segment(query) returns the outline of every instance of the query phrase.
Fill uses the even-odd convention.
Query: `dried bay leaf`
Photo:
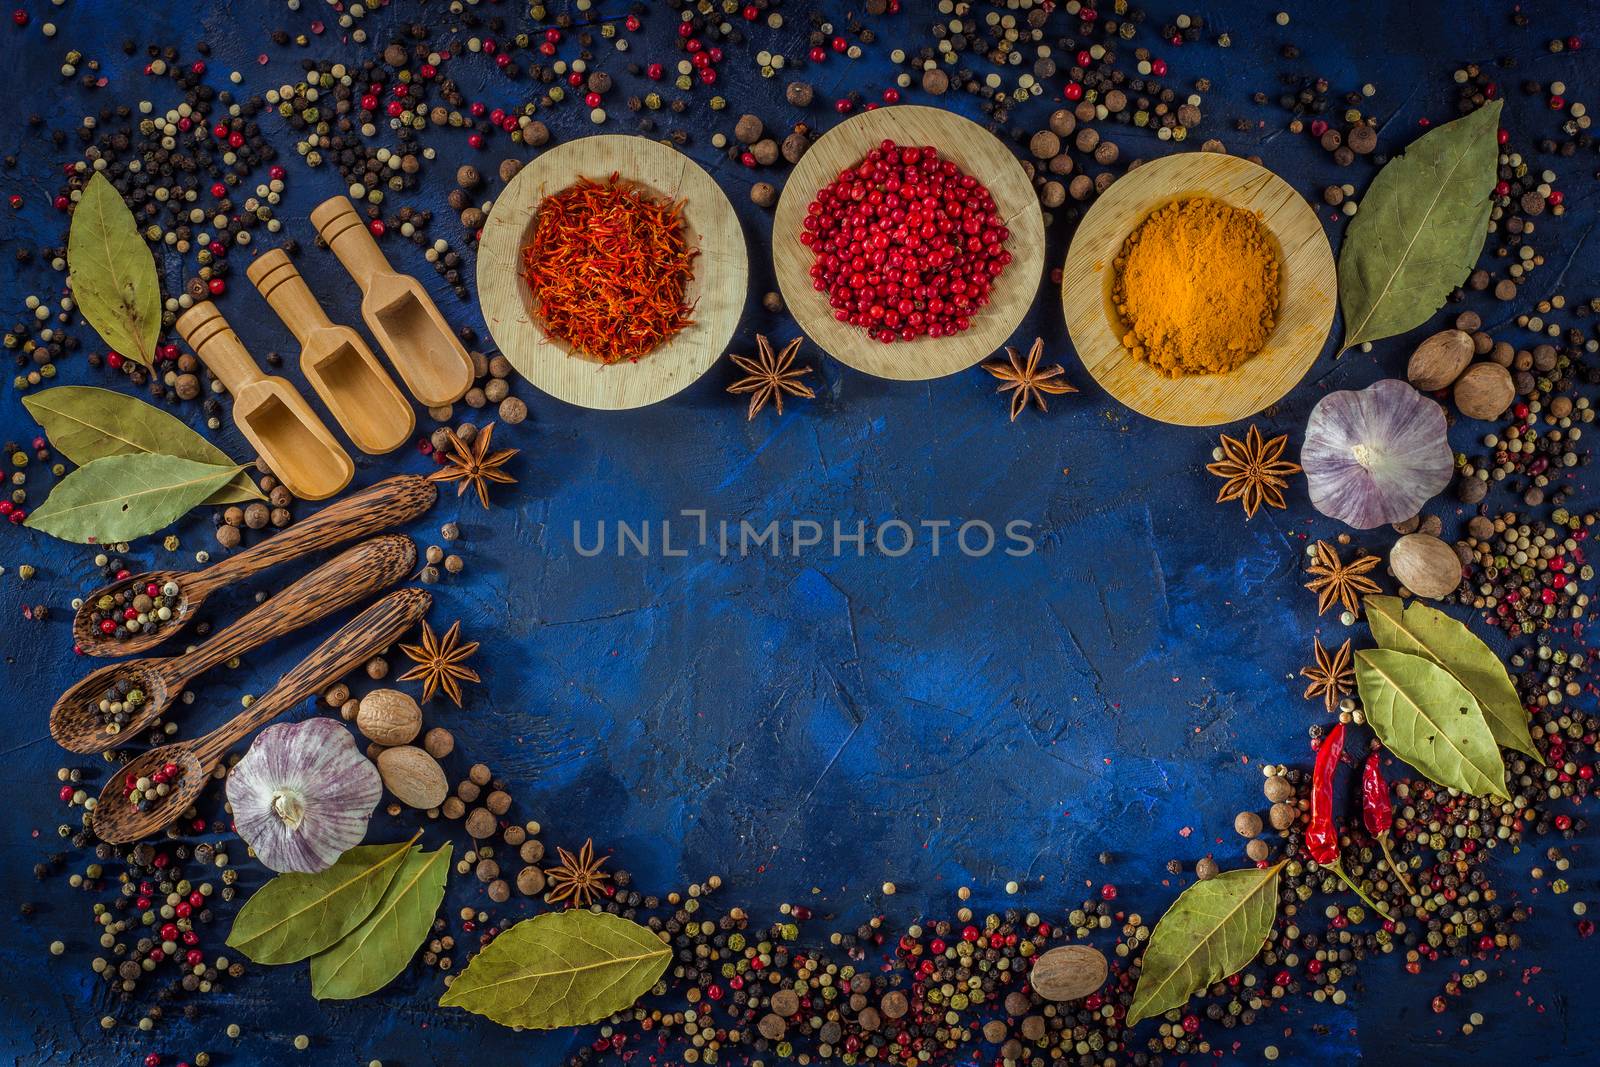
[[[83,190],[72,216],[68,244],[68,270],[74,303],[89,323],[112,350],[150,368],[162,325],[160,284],[153,256],[122,196],[103,174],[95,173]]]
[[[149,454],[133,454],[100,458],[74,471],[56,485],[43,505],[28,515],[24,525],[58,538],[84,544],[127,541],[162,529],[204,501],[234,477],[241,467],[200,463],[178,457]]]
[[[1157,923],[1143,957],[1140,976],[1127,1017],[1127,1026],[1183,1005],[1196,992],[1243,969],[1257,956],[1271,932],[1278,908],[1278,880],[1282,862],[1267,868],[1229,871],[1187,887]]]
[[[1492,795],[1506,799],[1505,769],[1495,740],[1475,698],[1454,676],[1429,658],[1387,649],[1368,649],[1355,653],[1357,684],[1367,721],[1383,743],[1397,756],[1437,783],[1475,795]]]
[[[173,415],[124,393],[88,386],[60,386],[21,398],[24,406],[45,431],[53,447],[72,462],[81,466],[107,456],[147,453],[176,456],[202,463],[234,466],[233,459]],[[237,503],[265,498],[248,475],[242,472],[205,502],[213,504]]]
[[[411,852],[371,912],[361,923],[326,950],[312,957],[310,969],[313,996],[321,1000],[355,999],[383,988],[406,968],[429,932],[444,893],[453,845],[447,843],[433,853]]]
[[[1500,658],[1464,624],[1441,611],[1415,601],[1405,607],[1399,598],[1390,596],[1369,596],[1364,599],[1373,636],[1382,648],[1423,656],[1444,668],[1461,683],[1479,703],[1494,739],[1500,745],[1534,757],[1542,765],[1546,761],[1531,738],[1526,711]]]
[[[412,840],[395,844],[358,846],[347,851],[332,867],[314,874],[284,873],[271,879],[249,899],[237,915],[226,942],[256,963],[274,965],[291,963],[310,957],[332,946],[368,917],[374,910],[412,851]]]
[[[1502,101],[1494,100],[1466,116],[1433,129],[1412,143],[1403,155],[1390,161],[1373,180],[1347,230],[1339,261],[1338,280],[1344,323],[1344,348],[1402,333],[1425,322],[1474,268],[1485,241],[1498,159],[1497,135]]]
[[[671,948],[648,929],[616,916],[582,909],[543,914],[521,922],[498,936],[459,974],[439,1001],[441,1006],[457,1006],[513,1028],[542,1029],[586,1025],[629,1007],[655,984],[671,959]]]

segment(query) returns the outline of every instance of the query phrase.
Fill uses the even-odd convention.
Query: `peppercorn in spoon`
[[[388,594],[337,631],[244,712],[203,737],[153,748],[116,770],[102,790],[91,815],[91,830],[109,844],[126,844],[156,834],[188,811],[228,750],[245,737],[309,697],[321,692],[398,639],[428,612],[432,597],[422,590],[407,588]]]
[[[209,595],[227,585],[304,554],[383,531],[414,518],[429,509],[436,499],[437,484],[422,476],[408,475],[387,479],[343,499],[250,548],[198,572],[162,570],[121,577],[116,582],[88,595],[74,617],[73,635],[78,651],[91,656],[120,656],[147,651],[188,624]],[[153,587],[168,599],[166,618],[139,612],[133,601]],[[173,594],[162,593],[169,585],[177,587]]]
[[[187,653],[167,658],[152,657],[111,664],[96,670],[66,691],[56,702],[50,716],[50,733],[63,748],[77,753],[92,753],[115,748],[157,722],[194,678],[217,665],[344,608],[403,579],[416,563],[416,547],[405,535],[387,535],[359,544],[311,572]]]

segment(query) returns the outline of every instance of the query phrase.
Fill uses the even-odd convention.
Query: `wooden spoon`
[[[358,545],[307,574],[189,652],[174,657],[153,657],[110,664],[93,672],[65,692],[51,710],[50,733],[63,748],[77,753],[95,753],[120,746],[157,721],[195,677],[223,662],[334,613],[403,579],[416,563],[416,548],[409,536],[386,535]],[[145,699],[119,729],[110,733],[99,717],[98,704],[107,690],[122,680],[143,691]]]
[[[269,721],[333,684],[399,638],[427,613],[432,597],[422,590],[407,588],[388,594],[334,633],[246,711],[205,736],[154,748],[116,769],[102,790],[91,818],[91,828],[102,839],[113,844],[129,843],[154,834],[175,821],[191,806],[230,748]],[[150,776],[169,764],[177,768],[171,793],[143,812],[128,802],[124,782]]]
[[[362,317],[415,398],[427,407],[442,407],[456,402],[470,389],[474,377],[472,360],[422,285],[415,278],[395,272],[348,198],[339,195],[320,204],[310,215],[312,223],[363,292]]]
[[[256,259],[247,269],[247,276],[301,344],[300,368],[352,442],[367,454],[388,453],[406,442],[416,425],[413,410],[358,332],[350,327],[332,323],[285,251],[275,248]]]
[[[276,476],[297,498],[323,500],[343,490],[355,472],[350,458],[292,384],[282,377],[265,375],[215,305],[204,301],[183,314],[176,322],[178,332],[233,396],[233,422]]]
[[[144,652],[183,629],[210,594],[227,585],[304,554],[383,531],[410,520],[428,510],[436,500],[437,484],[423,476],[407,475],[384,480],[339,501],[250,548],[197,573],[168,570],[145,572],[117,581],[86,596],[72,623],[74,640],[82,653],[95,656],[118,656]],[[119,638],[101,633],[93,623],[92,613],[96,601],[129,585],[163,584],[169,580],[179,583],[179,600],[171,619],[152,631]]]

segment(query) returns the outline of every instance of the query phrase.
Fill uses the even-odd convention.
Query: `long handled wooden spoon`
[[[269,721],[334,683],[399,638],[427,613],[432,597],[422,590],[407,588],[388,594],[333,634],[246,711],[203,737],[153,748],[115,771],[101,792],[92,816],[91,828],[102,839],[113,844],[131,843],[160,831],[189,809],[229,749]],[[142,812],[128,800],[126,783],[147,777],[169,766],[175,768],[170,793]]]
[[[144,572],[116,582],[86,596],[74,619],[73,636],[79,650],[93,656],[118,656],[144,652],[181,630],[211,593],[227,585],[304,554],[386,530],[418,516],[431,507],[436,498],[437,484],[422,476],[408,475],[387,479],[340,500],[243,552],[195,573],[167,570]],[[99,632],[92,617],[98,600],[129,586],[163,585],[170,580],[179,584],[179,601],[170,619],[151,631],[120,637]]]
[[[317,206],[310,215],[313,224],[363,292],[362,313],[365,322],[416,399],[428,407],[441,407],[456,402],[470,389],[473,379],[473,361],[422,285],[415,278],[395,272],[349,199],[338,195]]]
[[[67,690],[51,709],[50,732],[61,747],[77,753],[93,753],[118,747],[157,721],[194,678],[215,666],[364,599],[402,580],[416,564],[416,548],[409,536],[386,535],[355,546],[295,582],[186,654],[170,657],[152,657],[111,664],[98,669]],[[143,693],[143,701],[131,709],[127,722],[107,727],[99,711],[100,700],[119,682]]]
[[[301,344],[300,369],[357,448],[369,454],[387,453],[406,443],[416,424],[412,408],[356,330],[331,321],[285,251],[274,248],[249,264],[247,276]]]

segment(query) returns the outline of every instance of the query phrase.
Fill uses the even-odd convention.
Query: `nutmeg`
[[[1444,389],[1456,382],[1473,358],[1474,344],[1471,335],[1461,329],[1447,329],[1434,334],[1427,338],[1415,349],[1407,365],[1407,378],[1413,386],[1424,391],[1434,391]]]
[[[1415,595],[1432,599],[1440,599],[1455,591],[1462,581],[1462,564],[1454,549],[1439,538],[1423,533],[1413,533],[1400,538],[1391,550],[1390,567],[1396,578]]]
[[[421,727],[421,711],[416,701],[406,693],[390,689],[377,689],[362,698],[357,709],[355,719],[358,729],[370,740],[386,746],[407,745],[417,737]]]
[[[1029,982],[1039,996],[1049,1001],[1064,1002],[1083,998],[1099,989],[1105,982],[1108,975],[1107,961],[1103,954],[1089,945],[1059,945],[1037,957],[1029,974]]]
[[[384,785],[397,799],[411,807],[424,810],[440,807],[448,793],[448,784],[443,771],[437,762],[422,749],[406,745],[386,749],[378,755],[377,764]]]
[[[1469,366],[1454,384],[1453,398],[1457,407],[1464,416],[1483,421],[1496,419],[1510,406],[1516,391],[1512,377],[1507,369],[1495,362],[1481,362]]]

